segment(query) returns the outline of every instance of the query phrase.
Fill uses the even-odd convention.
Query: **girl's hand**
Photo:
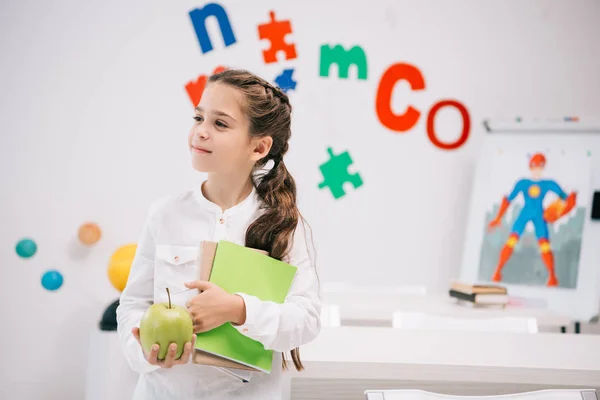
[[[177,351],[177,344],[173,343],[171,344],[164,360],[158,360],[157,356],[159,352],[160,347],[157,343],[153,345],[150,353],[147,353],[141,346],[141,344],[138,327],[134,327],[132,330],[133,335],[139,343],[145,358],[151,365],[156,365],[165,368],[171,368],[176,365],[187,363],[192,353],[193,345],[196,340],[196,335],[194,334],[191,341],[185,344],[184,351],[179,359],[174,358]]]
[[[220,326],[227,322],[231,322],[240,325],[244,323],[246,318],[244,300],[239,296],[231,294],[218,286],[209,282],[197,280],[199,281],[189,282],[184,285],[189,288],[196,288],[202,292],[195,296],[187,302],[186,307],[193,320],[195,333],[205,332]]]

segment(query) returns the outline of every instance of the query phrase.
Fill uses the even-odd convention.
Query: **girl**
[[[226,70],[210,77],[194,116],[195,121],[188,138],[192,164],[196,170],[207,173],[207,179],[197,188],[155,203],[151,208],[141,235],[126,287],[122,293],[117,311],[118,334],[129,364],[140,376],[133,399],[280,399],[282,395],[282,368],[286,367],[285,352],[290,352],[296,370],[302,370],[298,347],[315,339],[320,330],[320,305],[310,239],[297,207],[295,182],[283,162],[291,132],[291,106],[286,95],[266,81],[244,70]],[[228,322],[243,334],[262,343],[268,349],[274,350],[274,362],[271,374],[255,373],[249,383],[238,382],[213,367],[193,364],[190,357],[195,336],[185,346],[182,356],[176,360],[176,346],[172,344],[164,361],[157,361],[158,345],[147,355],[142,349],[139,340],[139,323],[145,311],[152,302],[167,302],[166,287],[173,293],[172,302],[187,308],[193,320],[195,333],[207,331]],[[198,274],[196,259],[201,240],[217,241],[222,239],[265,250],[272,256],[299,267],[284,305],[267,302],[243,293],[231,294],[208,282],[196,281]],[[272,161],[273,167],[265,173],[267,161]]]

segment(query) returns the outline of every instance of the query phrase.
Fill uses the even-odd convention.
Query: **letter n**
[[[207,53],[213,49],[211,41],[206,28],[206,20],[209,16],[213,16],[217,19],[223,40],[226,47],[236,43],[236,39],[227,14],[224,8],[220,5],[216,3],[210,3],[201,8],[197,8],[189,12],[190,17],[200,45],[200,47],[203,53]]]
[[[320,51],[320,76],[324,77],[329,76],[330,66],[335,62],[338,66],[339,77],[347,79],[350,65],[353,64],[357,66],[357,73],[358,79],[366,80],[368,73],[367,60],[364,50],[359,46],[353,46],[350,50],[346,50],[339,44],[333,47],[326,45],[322,45]]]

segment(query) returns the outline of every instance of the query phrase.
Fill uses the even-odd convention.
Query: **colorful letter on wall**
[[[185,86],[186,91],[191,101],[193,106],[196,107],[200,101],[203,92],[205,87],[208,80],[208,75],[199,75],[195,82],[190,80]],[[214,69],[213,74],[219,73],[227,68],[219,65],[218,67]]]
[[[410,130],[417,122],[420,116],[420,112],[410,105],[404,114],[400,115],[395,115],[391,107],[391,99],[394,87],[399,80],[407,80],[413,90],[423,90],[425,86],[424,78],[419,69],[411,65],[402,63],[398,63],[390,66],[384,73],[379,84],[376,97],[376,113],[381,123],[389,129],[399,132],[404,132]]]
[[[458,102],[453,100],[444,100],[436,103],[429,112],[427,120],[427,133],[430,140],[436,147],[445,150],[453,150],[461,147],[468,140],[470,129],[470,116],[465,106]],[[444,107],[455,107],[460,112],[463,122],[463,126],[461,134],[457,141],[452,143],[445,143],[440,141],[437,137],[434,127],[435,117],[438,111]]]
[[[347,79],[350,65],[353,64],[357,66],[357,73],[358,79],[366,80],[368,75],[368,66],[365,51],[359,46],[353,46],[350,50],[346,50],[339,44],[333,47],[326,45],[321,45],[320,56],[320,76],[325,77],[329,75],[330,66],[334,63],[338,64],[339,77]]]
[[[263,56],[265,64],[277,62],[277,52],[281,51],[285,52],[285,59],[288,60],[297,58],[295,44],[287,44],[284,40],[285,36],[292,33],[292,30],[290,20],[275,20],[275,11],[270,11],[270,22],[264,24],[258,25],[258,31],[260,40],[266,39],[271,42],[271,46],[268,50],[263,50]]]
[[[209,3],[202,8],[191,10],[189,14],[199,42],[202,52],[206,53],[212,50],[213,48],[211,41],[206,28],[206,20],[209,16],[213,16],[217,19],[222,36],[226,47],[236,43],[236,39],[234,34],[227,14],[223,7],[216,3]]]

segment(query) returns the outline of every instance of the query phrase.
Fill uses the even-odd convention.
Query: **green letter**
[[[334,47],[327,45],[321,45],[320,62],[320,76],[324,77],[329,75],[329,71],[331,64],[336,63],[338,64],[339,77],[347,79],[350,65],[355,64],[357,68],[358,79],[367,80],[367,62],[365,52],[361,47],[356,45],[349,50],[346,50],[339,44]]]

